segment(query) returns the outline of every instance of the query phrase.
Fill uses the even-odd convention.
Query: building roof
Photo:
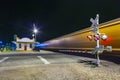
[[[25,37],[20,39],[18,37],[16,42],[34,42],[34,39],[30,39],[30,38]]]

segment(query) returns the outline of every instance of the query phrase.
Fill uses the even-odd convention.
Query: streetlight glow
[[[36,35],[38,31],[38,29],[37,29],[35,24],[33,24],[34,29],[33,30],[33,34],[34,32],[33,36],[35,40],[36,43]]]
[[[35,35],[38,31],[35,27],[34,30]]]

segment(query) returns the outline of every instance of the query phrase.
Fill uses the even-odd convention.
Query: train
[[[74,52],[87,53],[91,53],[91,51],[93,51],[96,46],[96,41],[93,36],[94,36],[93,29],[90,27],[83,29],[69,34],[61,36],[61,37],[56,38],[46,41],[42,43],[42,49],[51,50],[53,50],[65,52]],[[110,55],[120,56],[120,18],[118,18],[107,22],[101,23],[99,26],[99,31],[101,35],[100,44],[100,45],[104,45],[104,47],[111,46],[112,46],[112,51],[110,52],[104,51],[103,54]],[[92,36],[91,37],[89,40],[88,36]],[[106,34],[107,36],[107,37],[105,36]],[[105,40],[103,39],[106,38]]]

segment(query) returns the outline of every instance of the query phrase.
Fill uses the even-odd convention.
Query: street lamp
[[[35,27],[34,29],[34,33],[37,33],[38,31]]]
[[[33,30],[34,33],[33,36],[35,40],[36,43],[36,35],[38,31],[34,23],[33,25],[34,29]]]

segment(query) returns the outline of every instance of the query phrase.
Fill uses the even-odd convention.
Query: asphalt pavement
[[[84,57],[72,55],[64,54],[56,52],[46,51],[42,50],[39,52],[35,52],[23,53],[25,52],[20,53],[16,53],[4,54],[0,54],[0,67],[16,66],[29,65],[44,64],[57,64],[72,63],[78,63],[82,61],[89,61],[87,62],[91,61],[96,62],[96,59]]]

